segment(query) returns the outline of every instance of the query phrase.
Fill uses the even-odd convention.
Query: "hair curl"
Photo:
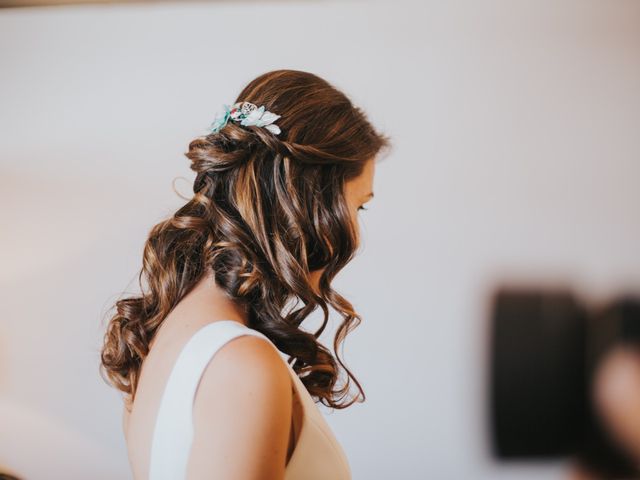
[[[138,276],[143,295],[118,300],[104,336],[100,369],[110,384],[125,393],[129,404],[134,400],[141,367],[155,333],[167,315],[204,275],[212,272],[218,285],[248,312],[249,326],[263,333],[296,363],[293,367],[310,394],[329,407],[346,408],[358,399],[345,404],[338,403],[349,391],[349,379],[342,388],[335,388],[338,378],[337,360],[356,383],[364,401],[365,395],[359,383],[338,356],[338,346],[361,321],[350,302],[330,287],[330,281],[354,257],[357,247],[357,238],[344,195],[345,183],[361,174],[366,162],[391,145],[389,137],[376,132],[362,111],[342,93],[323,79],[308,72],[282,69],[268,72],[257,77],[242,90],[236,101],[248,101],[281,115],[277,122],[282,131],[278,136],[258,126],[242,126],[229,122],[220,131],[192,140],[186,153],[196,174],[193,186],[194,196],[172,216],[152,227],[144,247],[142,268]],[[336,357],[318,341],[328,322],[330,305],[343,317],[333,342]],[[313,334],[299,328],[304,319],[318,307],[323,308],[324,318],[321,327]],[[317,291],[310,285],[309,272],[323,268]],[[299,308],[284,310],[292,299]]]

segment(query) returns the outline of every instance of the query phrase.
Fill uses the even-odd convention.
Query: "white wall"
[[[484,428],[486,295],[499,280],[569,284],[594,297],[640,283],[640,190],[640,2],[629,1],[355,2],[207,3],[12,9],[0,11],[0,200],[2,207],[1,261],[0,384],[3,412],[13,411],[11,428],[0,428],[0,463],[21,467],[25,478],[130,478],[120,425],[121,397],[98,377],[98,354],[106,311],[124,290],[134,292],[143,243],[149,228],[184,202],[170,188],[174,177],[185,177],[176,188],[188,196],[192,176],[184,153],[191,138],[202,135],[222,103],[230,103],[248,80],[275,67],[314,71],[345,91],[395,143],[395,151],[378,165],[371,211],[362,213],[363,250],[338,279],[335,287],[353,301],[365,321],[345,342],[345,360],[366,389],[367,401],[340,412],[322,409],[348,454],[355,479],[564,479],[565,463],[504,467],[490,461]],[[69,475],[54,474],[57,453],[75,466]],[[322,338],[330,344],[333,330]]]

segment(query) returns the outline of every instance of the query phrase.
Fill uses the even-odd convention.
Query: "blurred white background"
[[[0,462],[31,479],[130,479],[121,426],[121,396],[98,375],[99,354],[107,311],[124,291],[135,293],[143,243],[150,228],[185,202],[171,188],[189,196],[192,176],[184,153],[190,140],[203,134],[222,104],[231,102],[248,81],[269,69],[290,68],[315,72],[345,92],[394,143],[394,151],[376,167],[375,198],[362,215],[362,252],[337,279],[334,286],[355,304],[365,321],[346,339],[343,358],[366,390],[366,402],[341,411],[322,409],[349,457],[354,479],[563,479],[567,463],[499,465],[490,458],[486,429],[486,297],[498,280],[570,285],[593,299],[640,283],[640,1],[494,1],[248,2],[72,6],[0,10],[0,199],[2,204],[0,359]],[[321,337],[330,346],[334,328]]]

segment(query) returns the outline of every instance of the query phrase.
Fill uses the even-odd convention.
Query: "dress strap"
[[[149,480],[181,480],[185,478],[187,465],[193,436],[193,421],[192,412],[196,390],[205,369],[217,351],[231,339],[244,335],[253,335],[262,337],[270,341],[264,334],[233,320],[217,320],[202,327],[189,339],[179,354],[170,374],[164,390],[155,423],[150,456]]]

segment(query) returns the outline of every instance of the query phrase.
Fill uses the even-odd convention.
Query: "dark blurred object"
[[[5,474],[0,472],[0,480],[22,480],[17,477],[13,476],[9,474]]]
[[[620,344],[640,344],[640,297],[622,296],[599,309],[588,309],[568,290],[549,291],[501,288],[495,294],[492,302],[490,417],[493,454],[499,459],[510,460],[575,456],[579,462],[603,479],[623,479],[640,478],[640,468],[631,453],[635,450],[615,439],[597,410],[593,397],[594,371],[609,350]]]

